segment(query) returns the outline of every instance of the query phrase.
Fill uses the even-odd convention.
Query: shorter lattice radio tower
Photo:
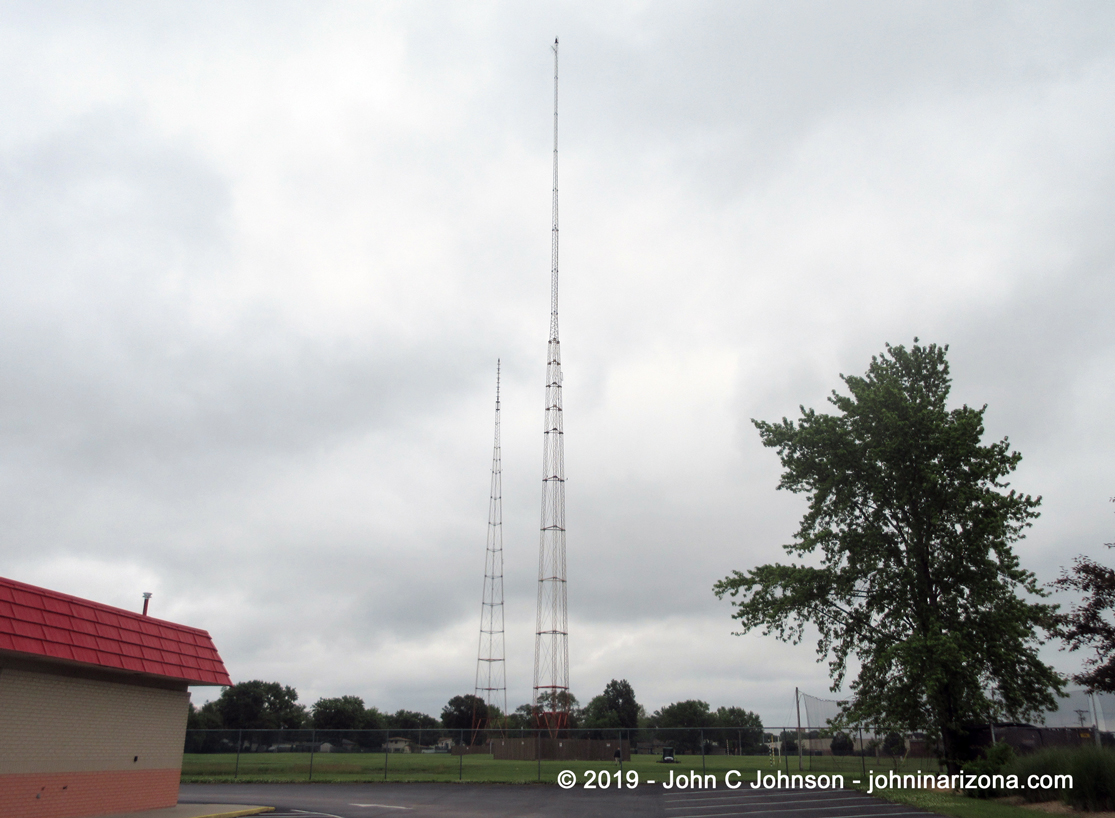
[[[500,364],[497,359],[494,445],[491,472],[490,497],[484,584],[475,690],[475,696],[486,704],[490,713],[494,705],[504,717],[507,713],[505,660],[501,482],[500,415]],[[474,711],[473,716],[473,731],[484,729],[491,720]]]

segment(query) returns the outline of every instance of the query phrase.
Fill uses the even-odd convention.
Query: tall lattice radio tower
[[[491,706],[498,707],[502,715],[507,716],[505,657],[503,565],[501,489],[500,403],[500,365],[497,359],[494,445],[491,472],[490,497],[484,584],[475,690],[475,696],[485,702],[489,709],[489,718],[483,719],[473,712],[473,729],[478,730],[488,726],[484,722],[491,721]]]
[[[541,516],[533,696],[533,709],[539,727],[554,733],[568,725],[570,710],[566,573],[564,447],[563,438],[562,379],[558,319],[558,39],[552,46],[554,57],[554,122],[552,228],[551,309],[548,349]]]

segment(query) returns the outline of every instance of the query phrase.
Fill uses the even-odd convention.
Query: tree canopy
[[[762,565],[745,572],[736,571],[713,586],[716,595],[732,597],[741,625],[798,644],[812,625],[818,632],[817,654],[828,659],[834,691],[843,686],[850,656],[860,661],[846,718],[941,736],[945,759],[955,773],[964,725],[1006,715],[1019,720],[1052,706],[1064,680],[1037,657],[1042,634],[1052,626],[1055,607],[1025,598],[1045,595],[1032,574],[1022,569],[1011,546],[1038,515],[1040,499],[1017,493],[1006,481],[1021,459],[1006,439],[983,445],[985,407],[947,409],[950,381],[946,347],[920,345],[915,337],[913,348],[891,347],[873,359],[864,377],[841,376],[849,394],[832,393],[833,415],[802,408],[800,420],[775,423],[753,420],[764,445],[777,450],[784,470],[778,488],[806,495],[809,506],[786,553],[804,561]]]
[[[371,712],[378,716],[378,711],[369,711],[365,708],[363,700],[357,696],[348,695],[335,698],[321,698],[311,707],[311,720],[314,728],[335,730],[350,729],[369,729],[379,725],[371,723]]]
[[[637,728],[639,720],[639,706],[632,686],[625,680],[612,679],[606,686],[602,694],[592,699],[584,709],[582,715],[582,726],[590,728]]]
[[[457,730],[469,730],[481,727],[485,724],[488,716],[488,708],[483,699],[473,694],[466,694],[452,697],[444,707],[441,714],[441,723],[445,728]]]
[[[223,727],[233,729],[262,729],[299,728],[304,726],[307,716],[305,707],[297,703],[298,695],[293,687],[283,686],[277,682],[267,682],[252,680],[223,689],[215,704],[215,710],[219,713]]]
[[[907,751],[907,747],[905,739],[900,733],[893,731],[887,733],[881,745],[881,752],[886,756],[893,758],[903,757]]]
[[[547,722],[545,714],[556,712],[566,714],[565,727],[574,728],[579,727],[582,713],[577,697],[570,690],[546,690],[537,695],[537,705],[531,709],[532,717],[531,727],[547,727]]]
[[[1077,558],[1071,571],[1063,571],[1062,576],[1052,584],[1056,589],[1081,591],[1085,596],[1084,604],[1075,606],[1067,613],[1057,615],[1058,635],[1068,643],[1069,649],[1074,651],[1086,647],[1095,649],[1095,656],[1086,660],[1084,671],[1071,677],[1076,683],[1084,685],[1091,691],[1115,692],[1115,622],[1111,621],[1115,608],[1115,570],[1083,556]]]
[[[508,717],[506,722],[506,726],[511,729],[529,729],[534,727],[535,723],[534,712],[531,703],[524,703],[515,709]]]
[[[830,749],[833,756],[845,756],[854,754],[855,750],[855,745],[853,739],[846,733],[842,731],[837,731],[830,742]]]
[[[651,727],[670,729],[671,732],[662,736],[662,740],[671,741],[684,752],[699,752],[702,732],[699,728],[714,727],[716,718],[707,702],[699,700],[686,700],[665,706],[653,713],[648,721]],[[712,740],[707,735],[705,740]]]
[[[690,728],[711,727],[715,725],[715,716],[712,712],[708,703],[700,700],[686,700],[668,705],[654,712],[651,718],[652,726],[663,728]]]
[[[254,680],[223,689],[219,698],[198,708],[191,705],[187,725],[190,730],[211,729],[284,729],[311,728],[322,730],[371,730],[422,731],[414,735],[428,743],[434,741],[442,731],[441,723],[429,715],[415,711],[399,710],[392,714],[384,714],[374,707],[365,707],[363,698],[352,695],[319,699],[307,712],[305,707],[297,703],[298,695],[294,688],[277,683]]]
[[[401,709],[384,718],[390,730],[417,730],[438,731],[442,725],[436,718],[420,712]]]
[[[187,729],[191,730],[214,729],[219,729],[223,727],[223,723],[215,701],[210,701],[198,708],[191,702],[189,708],[187,723]]]

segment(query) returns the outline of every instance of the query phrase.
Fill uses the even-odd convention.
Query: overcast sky
[[[1013,486],[1044,498],[1041,517],[1018,548],[1024,566],[1048,582],[1079,553],[1111,561],[1115,372],[1115,6],[1105,2],[269,3],[3,3],[0,13],[0,574],[133,610],[153,590],[152,614],[209,630],[234,680],[265,679],[296,686],[302,702],[351,693],[380,708],[432,712],[474,686],[487,519],[496,358],[502,358],[508,697],[512,708],[531,698],[549,286],[553,37],[561,36],[561,332],[564,365],[571,686],[584,703],[613,678],[627,678],[648,711],[687,697],[756,710],[768,725],[793,721],[793,688],[831,696],[813,647],[732,634],[731,607],[710,592],[717,578],[783,557],[805,501],[775,490],[780,465],[750,425],[815,407],[889,343],[949,343],[956,404],[987,405],[988,440],[1008,436],[1024,457]],[[1072,673],[1084,658],[1052,647],[1047,660]]]

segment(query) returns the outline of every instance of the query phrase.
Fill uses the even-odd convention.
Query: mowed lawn
[[[554,783],[562,770],[576,772],[578,787],[592,781],[613,788],[618,786],[619,765],[614,762],[588,761],[516,761],[494,760],[491,755],[480,754],[460,756],[445,754],[368,753],[315,753],[312,759],[312,780],[336,782],[412,781],[417,782],[457,781],[504,783]],[[678,755],[676,764],[661,764],[658,756],[634,755],[623,766],[623,783],[626,788],[635,780],[642,784],[652,780],[659,783],[693,773],[715,776],[718,790],[726,786],[725,774],[732,769],[740,774],[731,778],[731,783],[751,784],[760,770],[765,774],[779,772],[798,773],[796,757],[782,760],[775,767],[768,756]],[[236,780],[297,782],[311,780],[311,757],[309,753],[263,753],[240,753],[238,770],[236,754],[184,754],[182,782],[195,783]],[[851,778],[861,778],[862,768],[860,758],[805,759],[806,773],[811,760],[814,774],[839,772],[845,776],[846,786],[852,787]],[[890,770],[891,764],[874,765],[869,758],[866,769]],[[902,769],[911,773],[915,765],[909,762]]]
[[[578,784],[585,783],[587,771],[593,770],[598,781],[600,771],[609,771],[608,786],[615,787],[619,766],[615,762],[587,761],[518,761],[494,760],[491,755],[479,754],[460,756],[446,754],[318,753],[313,756],[312,780],[318,781],[452,781],[512,783],[555,782],[559,771],[570,770],[578,774]],[[237,778],[252,781],[307,781],[311,776],[310,753],[241,753]],[[670,770],[675,776],[692,771],[702,772],[702,756],[678,756],[678,764],[660,764],[655,756],[643,755],[624,762],[625,786],[635,777],[626,774],[635,771],[639,782],[667,780]],[[234,754],[188,754],[184,756],[182,778],[184,782],[231,780],[236,769],[236,758]],[[752,779],[758,766],[770,770],[770,758],[751,756],[707,756],[706,772],[717,776],[717,785],[723,787],[723,774],[731,769],[749,771]]]

